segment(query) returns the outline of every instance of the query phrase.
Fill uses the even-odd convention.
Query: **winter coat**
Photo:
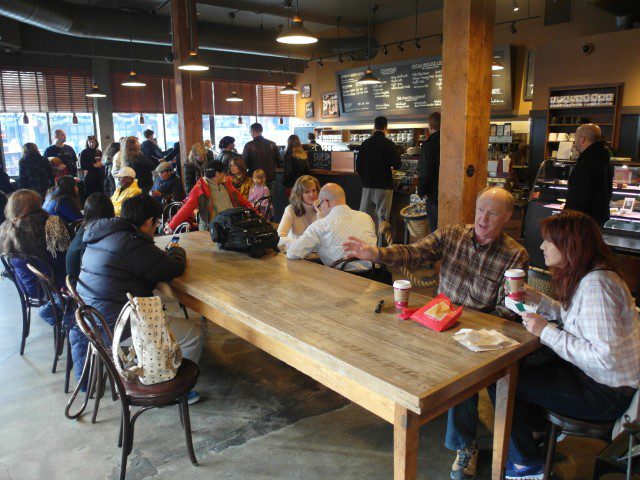
[[[119,218],[93,220],[86,228],[83,238],[86,247],[81,264],[81,269],[77,286],[78,293],[85,302],[98,310],[105,318],[109,325],[113,325],[127,300],[126,293],[143,297],[152,296],[158,282],[168,281],[182,274],[186,265],[186,254],[183,248],[175,247],[166,252],[155,246],[153,239],[142,233],[133,225],[127,221]]]
[[[40,194],[43,199],[46,197],[47,190],[53,185],[53,172],[49,161],[38,153],[30,153],[19,160],[19,176],[18,183],[20,189],[29,189],[34,190]]]
[[[81,169],[87,172],[84,177],[84,194],[86,198],[93,193],[103,191],[103,167],[95,167],[94,164],[102,157],[102,153],[99,149],[87,148],[80,153],[80,161]]]
[[[43,209],[51,215],[57,215],[68,224],[83,219],[83,214],[69,199],[65,198],[53,199],[51,194],[49,194],[44,202]]]
[[[135,196],[143,193],[138,185],[137,180],[138,179],[134,179],[133,183],[127,188],[123,190],[121,187],[117,188],[112,197],[111,196],[111,200],[114,206],[115,215],[120,216],[122,205],[126,200]]]
[[[420,197],[426,196],[433,202],[437,204],[438,200],[439,171],[440,161],[440,132],[438,131],[430,135],[428,139],[422,144],[418,164],[418,183],[417,190]]]
[[[284,160],[284,175],[281,182],[286,189],[291,189],[299,177],[305,175],[309,175],[310,171],[307,159],[306,158],[302,159],[295,157],[289,153],[285,153]]]
[[[181,201],[185,195],[181,180],[173,172],[167,180],[163,180],[159,175],[155,180],[150,192],[158,191],[161,193],[161,197],[152,197],[159,201],[170,195],[174,197],[176,201]]]
[[[399,169],[401,165],[400,155],[395,144],[391,140],[387,139],[382,131],[375,131],[372,136],[364,141],[361,146],[356,161],[356,170],[359,174],[362,180],[363,188],[389,189],[393,189],[392,168]]]
[[[55,144],[53,144],[46,148],[43,154],[44,158],[56,157],[60,158],[67,168],[69,175],[76,177],[77,173],[77,156],[75,150],[71,146],[66,144],[61,147]]]
[[[260,135],[256,137],[245,145],[242,156],[248,169],[249,176],[252,176],[255,170],[261,169],[265,172],[268,184],[275,180],[275,169],[281,158],[279,149],[276,144]]]
[[[205,176],[205,170],[206,164],[210,161],[214,160],[214,154],[210,151],[206,151],[206,159],[202,162],[195,160],[193,162],[188,159],[185,165],[185,184],[187,195],[189,193],[199,179]]]

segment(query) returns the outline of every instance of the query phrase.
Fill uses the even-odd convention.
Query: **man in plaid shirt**
[[[368,245],[353,236],[343,246],[346,253],[350,256],[394,266],[417,267],[441,259],[441,265],[438,292],[447,295],[455,304],[512,319],[517,317],[504,306],[504,272],[510,269],[526,269],[529,259],[525,249],[502,231],[512,215],[514,199],[508,191],[500,188],[485,188],[477,197],[474,225],[449,225],[437,230],[418,242],[410,245],[395,245],[385,248]],[[449,410],[445,444],[448,449],[457,451],[456,459],[452,467],[451,476],[452,480],[470,480],[475,478],[478,452],[476,438],[478,415],[478,395],[475,395]]]

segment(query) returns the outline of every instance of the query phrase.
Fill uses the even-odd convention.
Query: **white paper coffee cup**
[[[396,308],[407,308],[408,304],[409,297],[412,286],[410,281],[406,280],[397,280],[393,282],[394,294],[394,299]]]
[[[520,301],[524,299],[525,285],[525,274],[524,270],[518,269],[510,269],[505,272],[505,278],[506,280],[505,285],[507,296],[515,300]]]

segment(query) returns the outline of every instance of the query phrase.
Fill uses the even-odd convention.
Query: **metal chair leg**
[[[183,311],[186,319],[189,319],[189,316],[186,308],[184,304],[181,303],[179,304]]]
[[[188,401],[186,393],[181,399],[180,408],[181,416],[184,421],[184,427],[186,442],[190,460],[193,465],[196,466],[198,465],[197,459],[196,459],[193,447],[191,430],[190,423],[189,408]]]
[[[57,365],[59,354],[59,349],[60,351],[59,344],[59,338],[60,336],[58,330],[59,326],[54,326],[53,332],[54,338],[54,359],[52,367],[52,373],[56,373]]]
[[[98,365],[96,379],[97,385],[94,403],[91,421],[93,425],[96,421],[96,419],[99,407],[100,401],[104,393],[105,381],[102,362],[98,359],[96,360],[100,363]]]
[[[557,436],[559,427],[554,424],[552,424],[549,434],[544,472],[543,480],[549,480],[551,473],[553,465],[555,452],[557,443]]]
[[[20,355],[23,355],[26,343],[26,340],[29,333],[29,326],[30,310],[21,297],[21,302],[23,323],[22,336],[20,350]]]
[[[69,391],[70,377],[70,373],[73,367],[73,362],[70,342],[69,333],[67,331],[66,337],[67,351],[66,362],[65,379],[64,392],[66,395]]]

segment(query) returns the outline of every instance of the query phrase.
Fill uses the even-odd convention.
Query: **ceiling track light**
[[[441,33],[439,36],[439,42],[441,46],[443,43],[443,36]]]
[[[325,66],[324,65],[323,60],[322,58],[318,60],[318,65],[321,67]]]
[[[307,60],[304,61],[304,66],[305,70],[309,68],[309,64]]]
[[[520,10],[519,6],[517,2],[517,0],[513,0],[512,3],[513,12],[518,12]]]
[[[415,46],[417,50],[421,49],[421,45],[419,39],[416,39],[414,43]]]
[[[268,75],[270,76],[274,75],[273,74],[271,70],[268,70]]]
[[[351,61],[355,61],[356,59],[355,60],[355,56],[352,52],[351,54],[350,52],[349,57]]]
[[[388,55],[389,52],[386,43],[383,47],[382,52],[385,56]]]
[[[512,22],[510,26],[510,32],[513,34],[517,33],[516,22]]]
[[[403,42],[401,42],[398,44],[398,48],[401,53],[403,53],[405,49],[403,45]]]
[[[339,63],[343,63],[343,61],[344,61],[342,56],[341,53],[338,57],[338,61]]]

